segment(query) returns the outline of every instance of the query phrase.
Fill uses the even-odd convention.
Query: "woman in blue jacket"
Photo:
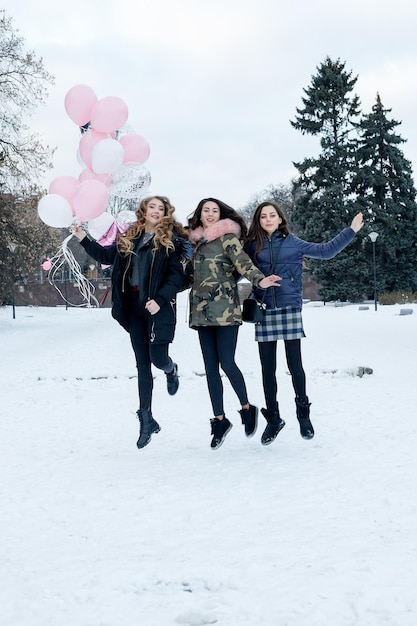
[[[256,325],[255,338],[258,343],[266,408],[260,410],[268,422],[261,439],[263,446],[273,442],[285,423],[280,416],[277,395],[276,363],[277,340],[284,340],[286,358],[296,396],[295,401],[301,436],[305,439],[313,439],[314,431],[310,418],[310,404],[306,391],[306,379],[301,356],[301,340],[304,336],[301,311],[302,307],[302,268],[304,256],[317,259],[331,259],[344,249],[354,238],[363,225],[363,216],[360,212],[354,217],[351,224],[329,242],[318,244],[305,241],[290,233],[285,213],[276,203],[267,201],[260,204],[254,212],[246,246],[249,255],[264,274],[275,274],[281,277],[280,286],[268,288],[264,300],[267,306],[265,318],[262,323]],[[255,298],[262,299],[263,291],[254,288]]]

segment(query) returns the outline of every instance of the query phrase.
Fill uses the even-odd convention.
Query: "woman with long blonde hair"
[[[174,395],[179,388],[178,368],[169,355],[169,344],[173,341],[176,323],[176,295],[182,288],[184,277],[181,255],[186,256],[187,233],[180,223],[174,219],[174,208],[166,196],[152,196],[142,200],[136,211],[137,220],[123,233],[119,234],[114,245],[105,247],[89,239],[79,226],[73,226],[73,232],[89,255],[100,263],[112,266],[112,315],[129,334],[135,356],[138,375],[139,409],[137,413],[140,425],[137,447],[142,448],[149,443],[153,434],[160,431],[160,427],[152,414],[152,396],[153,386],[152,365],[166,373],[168,394]]]

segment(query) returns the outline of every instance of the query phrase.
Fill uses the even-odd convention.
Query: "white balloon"
[[[109,213],[105,211],[100,215],[87,223],[88,231],[93,238],[97,240],[105,234],[110,228],[113,224],[114,220],[113,216]]]
[[[151,183],[151,176],[149,171],[142,164],[129,164],[121,167],[118,171],[113,174],[111,183],[109,189],[110,196],[116,196],[127,199],[140,198],[146,193]]]
[[[43,222],[49,226],[59,228],[69,227],[73,220],[73,215],[71,207],[68,201],[64,197],[57,194],[47,194],[38,202],[38,215]]]
[[[124,150],[121,144],[115,139],[107,138],[100,141],[93,147],[91,159],[92,163],[92,168],[95,173],[102,174],[116,172],[122,165],[124,157]]]

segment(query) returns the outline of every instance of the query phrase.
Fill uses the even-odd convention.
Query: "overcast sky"
[[[292,163],[319,152],[318,140],[303,136],[289,125],[317,68],[327,57],[347,63],[345,68],[358,77],[355,92],[360,97],[362,112],[369,113],[379,91],[384,107],[392,109],[391,117],[403,123],[397,130],[407,142],[401,148],[417,172],[417,34],[417,6],[409,0],[309,0],[72,0],[61,2],[49,0],[3,0],[2,5],[25,41],[25,47],[43,58],[45,68],[57,78],[46,103],[29,122],[51,146],[57,146],[53,169],[43,183],[46,187],[58,175],[79,175],[81,169],[76,157],[80,136],[78,129],[67,115],[64,106],[65,95],[73,85],[88,84],[99,98],[116,95],[124,100],[129,110],[128,124],[150,142],[151,155],[146,165],[152,176],[151,192],[169,196],[181,219],[191,212],[202,197],[215,196],[238,208],[269,184],[289,184],[296,172]]]

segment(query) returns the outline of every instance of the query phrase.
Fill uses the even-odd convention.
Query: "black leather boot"
[[[310,405],[308,397],[303,399],[296,397],[295,400],[296,404],[297,418],[299,422],[300,426],[300,431],[301,437],[308,440],[314,438],[314,431],[313,426],[310,420]]]
[[[139,409],[137,413],[140,425],[139,438],[137,442],[137,446],[139,449],[144,447],[150,442],[152,434],[160,432],[160,427],[158,423],[153,419],[151,411],[147,409]]]
[[[170,395],[175,395],[177,392],[179,387],[179,383],[178,368],[177,364],[173,363],[173,369],[170,373],[166,373],[167,386],[167,390]]]
[[[213,435],[212,440],[210,445],[212,449],[218,449],[222,445],[227,434],[229,433],[233,426],[231,422],[224,416],[221,420],[217,418],[213,418],[210,420],[211,426],[211,434]]]
[[[278,409],[274,410],[268,410],[262,408],[261,412],[267,421],[267,425],[261,437],[261,441],[262,445],[268,445],[272,443],[275,439],[280,431],[285,425],[285,421],[281,419],[280,414]]]
[[[257,424],[258,408],[255,406],[250,404],[248,409],[243,409],[239,411],[241,416],[242,424],[244,425],[245,433],[248,438],[252,437],[255,433],[257,428]]]

